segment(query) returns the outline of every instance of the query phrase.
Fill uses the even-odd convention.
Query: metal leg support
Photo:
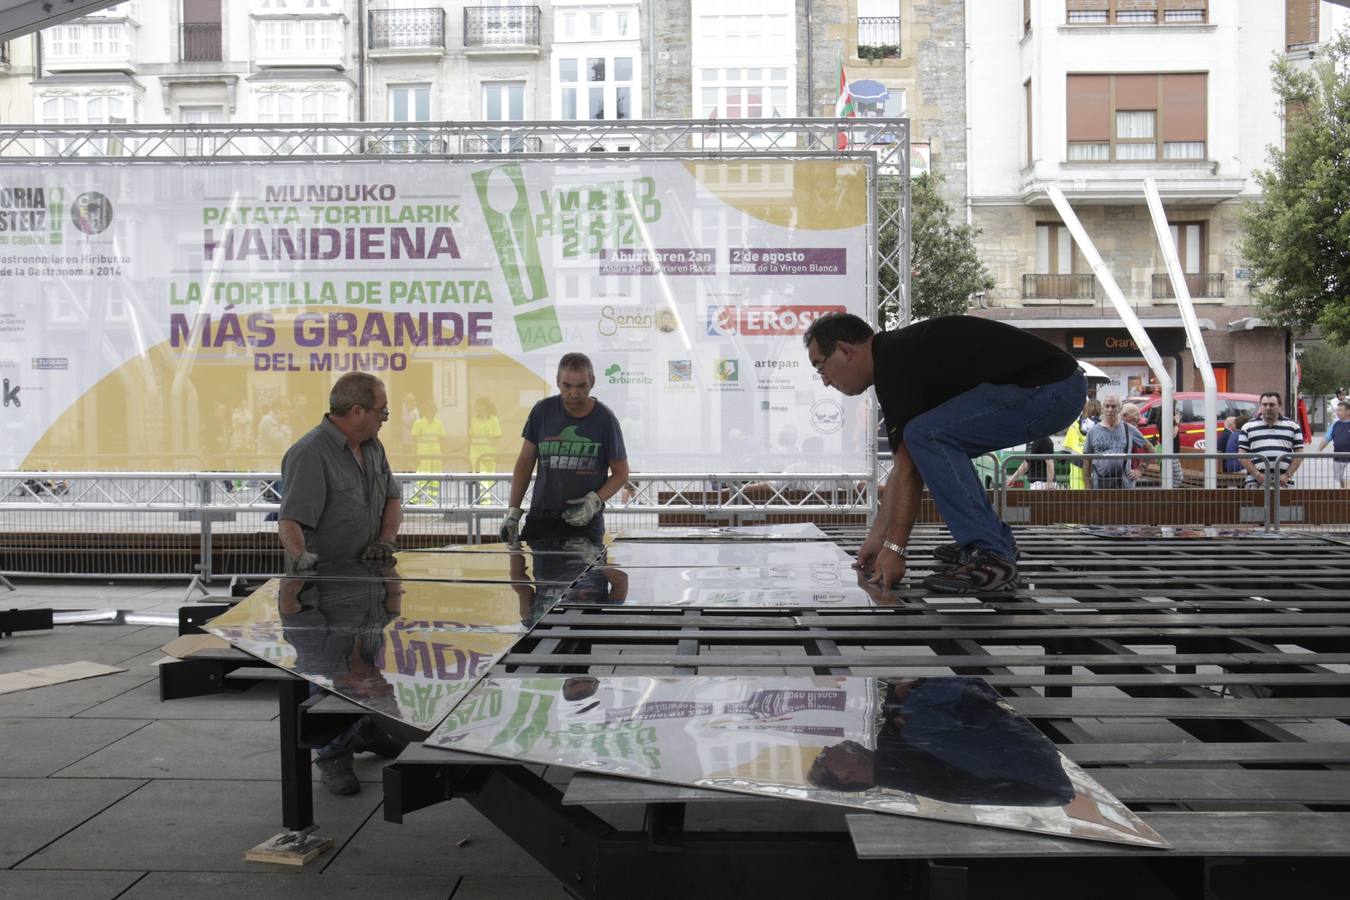
[[[299,717],[301,704],[309,697],[309,683],[296,677],[282,682],[279,687],[281,771],[283,810],[283,825],[292,832],[307,831],[313,824],[313,801],[311,775],[310,749],[300,745]]]

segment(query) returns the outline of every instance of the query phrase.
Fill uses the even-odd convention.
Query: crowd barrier
[[[0,575],[18,577],[190,579],[195,583],[280,572],[282,561],[275,530],[278,501],[284,486],[276,473],[0,472]],[[1255,488],[1245,487],[1246,473],[1224,472],[1225,456],[1184,453],[1097,457],[1011,453],[986,455],[972,462],[992,505],[1008,522],[1032,524],[1227,526],[1278,530],[1282,527],[1350,530],[1350,497],[1346,455],[1302,454],[1292,485],[1273,480]],[[605,512],[608,530],[669,525],[816,523],[824,526],[868,524],[891,464],[882,456],[874,473],[794,473],[777,478],[759,475],[694,473],[632,476],[629,486],[610,499]],[[510,473],[399,473],[405,519],[398,540],[407,549],[494,541],[508,502]],[[1071,459],[1090,465],[1093,460],[1119,460],[1139,472],[1131,488],[1071,487]],[[1022,463],[1048,460],[1055,464],[1054,487],[1014,476]],[[940,514],[926,493],[919,514],[919,524],[941,522]],[[1205,488],[1204,463],[1215,460],[1216,487]]]

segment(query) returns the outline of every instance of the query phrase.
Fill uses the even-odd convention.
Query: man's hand
[[[367,546],[360,557],[365,560],[391,560],[397,550],[397,546],[395,540],[391,540],[376,541]]]
[[[860,547],[853,567],[870,573],[876,559],[882,548],[882,535],[870,535],[864,541]]]
[[[519,523],[524,511],[518,507],[510,507],[499,530],[499,537],[502,542],[513,545],[519,543]]]
[[[285,554],[284,575],[296,575],[304,573],[311,573],[317,571],[319,557],[313,552],[306,551],[297,555]]]
[[[893,551],[883,549],[876,557],[871,578],[868,579],[870,583],[875,584],[884,590],[889,590],[898,584],[903,578],[906,572],[906,561],[903,556]]]
[[[570,505],[562,515],[563,520],[569,525],[576,527],[581,527],[589,523],[602,506],[603,503],[596,492],[592,491],[581,498],[575,498],[568,501]]]
[[[1279,482],[1282,487],[1287,486],[1290,482],[1290,477],[1287,473],[1279,475]]]
[[[1260,485],[1265,485],[1266,477],[1264,473],[1258,471],[1255,475],[1255,482]]]

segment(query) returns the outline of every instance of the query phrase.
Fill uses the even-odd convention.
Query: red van
[[[1177,392],[1174,396],[1181,409],[1180,433],[1182,452],[1197,451],[1196,442],[1204,437],[1204,392]],[[1251,394],[1219,392],[1217,396],[1217,413],[1218,427],[1222,430],[1224,419],[1245,413],[1250,417],[1256,416],[1259,405],[1259,395]],[[1132,398],[1128,401],[1139,406],[1141,410],[1140,429],[1144,436],[1156,445],[1159,440],[1159,432],[1162,396],[1159,392],[1148,396]]]

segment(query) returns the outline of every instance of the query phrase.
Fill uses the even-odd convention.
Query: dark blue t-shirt
[[[1332,446],[1335,453],[1350,453],[1350,420],[1340,420],[1335,423],[1332,428]]]
[[[539,402],[532,408],[521,436],[535,445],[538,453],[537,469],[526,526],[521,538],[529,540],[539,537],[590,534],[599,525],[602,534],[603,517],[598,513],[589,528],[573,529],[561,521],[561,515],[569,505],[568,501],[583,497],[589,492],[598,490],[608,478],[611,462],[626,460],[626,450],[618,420],[607,406],[597,400],[590,414],[579,419],[566,414],[560,395],[553,395]]]

